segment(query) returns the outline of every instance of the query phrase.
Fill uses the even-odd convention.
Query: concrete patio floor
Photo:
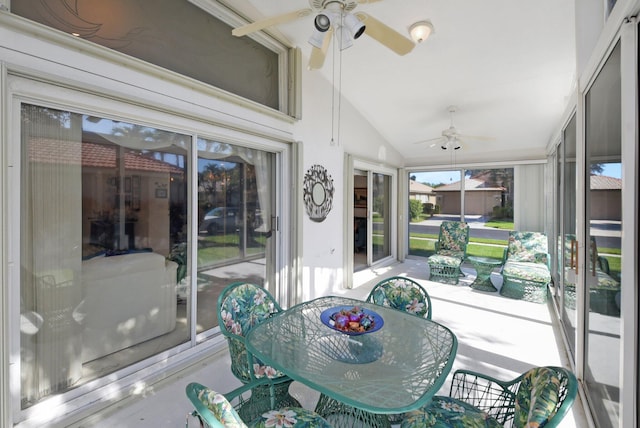
[[[432,300],[433,310],[433,320],[449,327],[457,336],[459,345],[452,371],[462,368],[474,370],[502,379],[511,379],[534,366],[553,365],[569,367],[558,325],[548,305],[531,303],[502,297],[496,292],[491,293],[476,291],[467,286],[475,279],[475,271],[470,267],[462,266],[467,276],[456,286],[437,283],[428,280],[428,267],[425,260],[409,259],[402,263],[396,263],[389,266],[364,270],[354,274],[354,290],[344,290],[338,294],[364,299],[375,283],[384,278],[392,276],[408,276],[420,282],[427,290]],[[185,387],[189,382],[197,381],[221,392],[226,392],[240,385],[230,372],[230,358],[225,348],[214,356],[158,384],[146,387],[145,392],[114,406],[108,414],[94,415],[74,427],[185,427],[186,414],[193,409],[185,395]],[[564,428],[583,428],[588,426],[579,395],[572,410],[560,425]],[[291,392],[305,407],[314,408],[318,393],[294,381]],[[448,395],[450,376],[439,392],[440,395]],[[498,289],[501,285],[501,276],[493,272],[492,279]],[[200,426],[195,419],[191,418],[188,426],[195,427]]]

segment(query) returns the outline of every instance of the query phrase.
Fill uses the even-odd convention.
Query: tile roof
[[[110,144],[61,140],[49,138],[32,138],[29,142],[29,158],[32,162],[56,164],[80,164],[84,167],[107,168],[111,169],[116,168],[117,160],[117,146]],[[184,174],[184,170],[168,163],[144,155],[139,151],[124,148],[124,167],[129,171],[164,172],[178,174]]]
[[[413,180],[410,180],[409,187],[409,192],[412,193],[416,193],[429,194],[434,193],[434,189],[430,186],[417,182]]]
[[[590,175],[590,190],[621,190],[622,186],[622,180],[617,178],[599,175]]]
[[[464,183],[465,191],[503,191],[506,190],[502,187],[485,187],[485,181],[469,178],[470,179],[465,179]],[[434,189],[436,192],[445,191],[460,191],[461,187],[460,185],[461,181],[457,181],[446,185],[440,186]]]

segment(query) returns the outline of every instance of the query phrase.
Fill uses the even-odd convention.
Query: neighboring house
[[[591,175],[590,180],[590,210],[592,219],[605,220],[621,221],[622,217],[621,208],[621,202],[622,180],[617,178],[597,175]]]
[[[495,206],[500,206],[505,187],[487,187],[485,182],[481,180],[471,178],[464,181],[465,202],[464,211],[465,215],[491,215]],[[446,185],[440,186],[434,189],[437,195],[437,204],[441,207],[440,212],[443,214],[461,213],[461,182],[459,181]]]
[[[423,204],[427,203],[436,204],[436,194],[433,188],[429,186],[422,183],[417,182],[414,180],[410,180],[409,185],[409,198],[412,199],[420,200]]]

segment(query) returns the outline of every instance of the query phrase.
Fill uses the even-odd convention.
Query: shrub
[[[409,206],[410,216],[412,221],[419,219],[423,209],[422,204],[422,202],[416,199],[410,199],[409,202]]]
[[[513,217],[513,210],[511,206],[494,206],[492,212],[492,218],[495,219],[512,219]]]

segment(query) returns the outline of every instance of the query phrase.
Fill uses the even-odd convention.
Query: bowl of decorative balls
[[[327,326],[333,329],[349,335],[359,335],[373,332],[378,330],[383,327],[384,322],[381,316],[375,312],[371,310],[357,306],[338,306],[324,310],[320,316],[322,322]]]

